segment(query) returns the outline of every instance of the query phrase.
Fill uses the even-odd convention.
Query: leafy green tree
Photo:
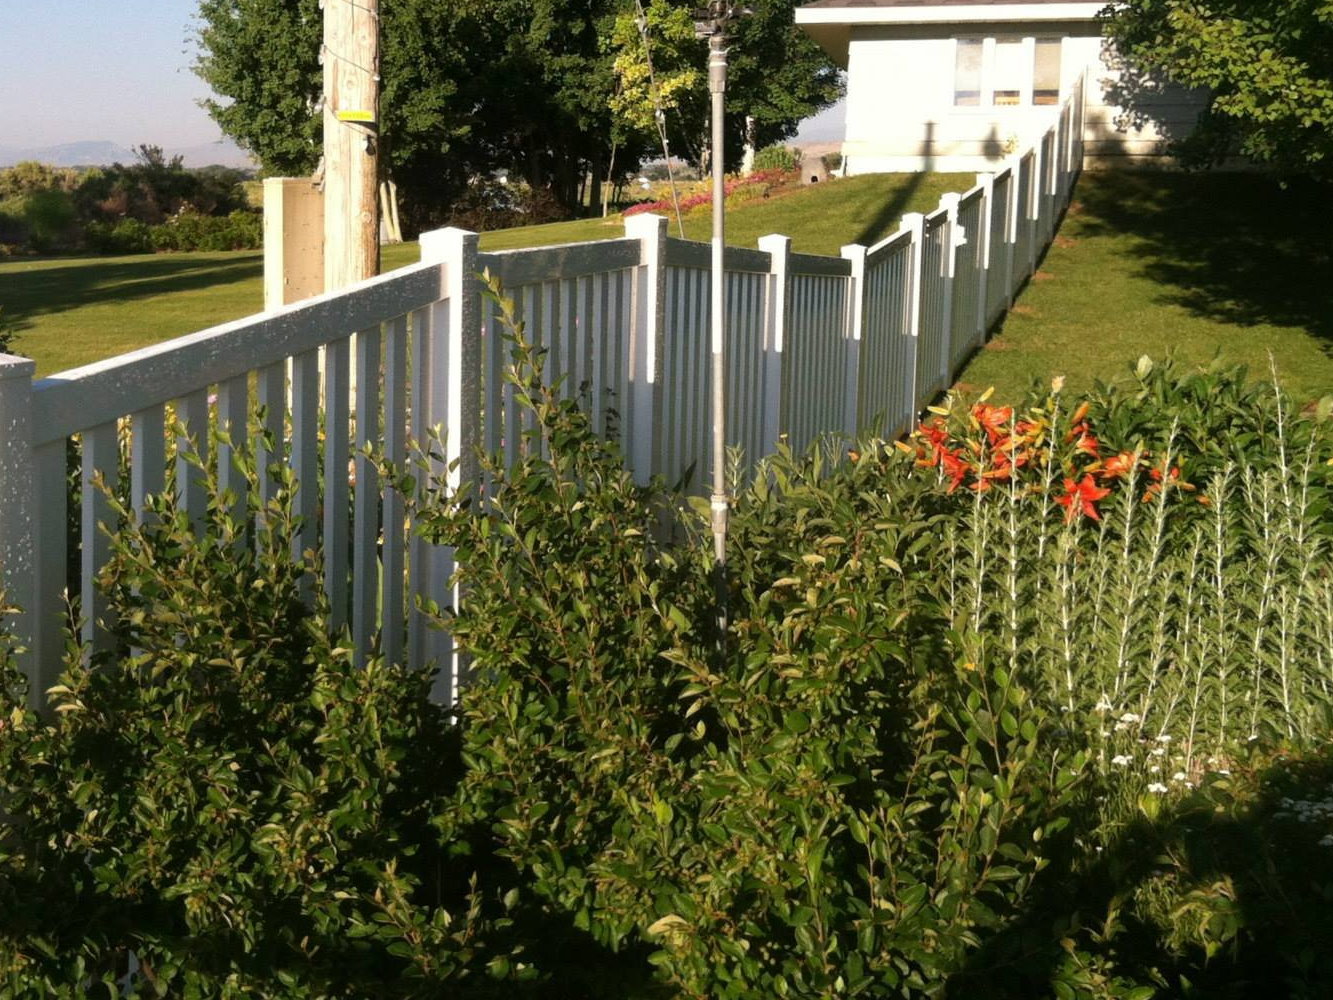
[[[756,140],[761,147],[791,138],[801,120],[836,101],[844,91],[836,68],[813,42],[793,24],[794,0],[753,0],[749,11],[730,26],[726,162],[733,167],[740,161],[746,117],[754,117]],[[643,6],[648,25],[648,42],[658,87],[658,102],[665,110],[671,147],[700,166],[705,160],[710,133],[710,97],[707,73],[707,42],[693,36],[693,11],[702,5],[691,0],[645,0]],[[652,127],[653,104],[646,85],[645,42],[622,25],[615,36],[621,93],[614,102],[625,120]],[[625,6],[632,26],[635,6],[631,3]]]
[[[1324,0],[1123,0],[1104,11],[1106,31],[1130,66],[1141,72],[1160,74],[1177,83],[1209,90],[1209,101],[1194,131],[1179,145],[1186,162],[1210,163],[1236,152],[1280,169],[1333,177],[1333,5]]]
[[[504,167],[574,210],[582,200],[584,177],[603,177],[614,146],[619,164],[636,163],[657,147],[656,136],[637,125],[626,126],[614,99],[627,71],[616,64],[642,43],[615,29],[635,7],[633,0],[396,0],[381,7],[381,164],[403,191],[410,220],[418,225],[435,223],[472,178]],[[197,71],[218,96],[205,105],[224,131],[258,157],[267,172],[298,174],[312,171],[319,160],[322,20],[317,0],[200,0]],[[834,67],[792,25],[793,0],[756,0],[756,12],[737,27],[730,101],[738,156],[741,118],[756,117],[761,141],[775,141],[792,133],[798,121],[838,96]],[[707,131],[707,91],[704,43],[679,34],[683,16],[693,5],[682,0],[656,0],[648,6],[670,15],[678,30],[662,49],[668,74],[693,73],[670,123],[678,148],[697,160]]]

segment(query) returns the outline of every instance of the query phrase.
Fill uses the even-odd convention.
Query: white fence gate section
[[[104,643],[103,609],[91,581],[107,556],[108,503],[91,482],[98,474],[113,488],[123,467],[133,508],[166,488],[168,460],[176,462],[174,485],[184,508],[201,515],[206,500],[198,469],[171,455],[169,412],[196,448],[209,451],[211,431],[223,442],[207,456],[224,484],[243,492],[230,455],[244,441],[253,404],[261,405],[278,454],[259,454],[260,469],[282,460],[297,474],[302,549],[320,546],[335,627],[349,626],[360,656],[377,649],[394,662],[442,664],[442,697],[455,694],[449,640],[414,609],[418,596],[447,603],[453,556],[418,539],[405,521],[403,499],[381,485],[361,448],[372,442],[399,463],[428,428],[442,428],[456,481],[477,477],[476,446],[514,458],[523,417],[501,375],[509,355],[475,277],[484,267],[501,278],[535,341],[546,347],[546,375],[587,398],[598,427],[612,410],[627,460],[640,479],[659,473],[671,482],[708,465],[710,252],[707,245],[669,238],[663,217],[628,218],[623,239],[499,253],[479,253],[475,234],[446,229],[422,236],[422,262],[339,292],[35,381],[32,361],[0,354],[0,574],[9,601],[23,610],[13,622],[36,704],[62,668],[68,587],[80,595],[85,642]],[[1081,85],[1037,144],[926,215],[907,215],[898,232],[872,247],[847,246],[838,259],[793,253],[787,236],[767,236],[756,249],[726,249],[728,440],[753,458],[768,454],[783,435],[799,451],[825,433],[898,435],[951,379],[1007,308],[1053,235],[1083,161]],[[81,443],[83,487],[78,530],[71,532],[65,456],[72,437]],[[349,460],[355,467],[355,503],[350,505]],[[69,571],[70,545],[77,546],[78,572]]]

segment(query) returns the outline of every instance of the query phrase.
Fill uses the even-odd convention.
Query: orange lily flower
[[[1110,489],[1098,487],[1091,475],[1085,475],[1079,483],[1069,477],[1064,479],[1065,494],[1056,497],[1056,503],[1066,508],[1066,522],[1071,521],[1076,514],[1081,513],[1094,520],[1101,520],[1095,503],[1109,495]]]

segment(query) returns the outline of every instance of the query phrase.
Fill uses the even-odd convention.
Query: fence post
[[[1041,142],[1036,142],[1032,149],[1032,172],[1028,187],[1028,204],[1024,206],[1025,220],[1029,235],[1025,265],[1026,274],[1030,276],[1035,273],[1040,235],[1040,221],[1044,184],[1044,165],[1041,153]]]
[[[980,173],[976,175],[977,184],[983,188],[981,205],[979,231],[976,238],[980,240],[979,248],[978,289],[978,305],[975,338],[978,346],[984,342],[987,331],[989,314],[989,290],[991,278],[991,240],[993,220],[994,190],[995,175],[991,173]]]
[[[1019,215],[1021,210],[1020,199],[1022,168],[1022,159],[1014,155],[1010,160],[1010,182],[1007,188],[1007,202],[1005,215],[1004,254],[1005,312],[1010,311],[1015,301],[1017,280],[1016,276]]]
[[[785,417],[782,389],[789,288],[789,269],[791,238],[781,234],[771,234],[758,239],[758,248],[770,256],[769,294],[766,299],[767,313],[765,319],[763,427],[762,439],[766,448],[773,451],[780,441]]]
[[[443,454],[433,470],[454,490],[466,483],[476,483],[480,475],[475,451],[480,441],[481,372],[480,299],[477,272],[478,235],[454,227],[420,234],[421,261],[444,265],[442,300],[427,308],[429,329],[416,332],[429,338],[424,353],[426,368],[418,384],[425,388],[423,428],[444,428]],[[456,567],[452,548],[418,545],[415,553],[419,562],[411,568],[414,576],[421,570],[414,591],[445,605],[458,606],[460,590],[450,584]],[[439,667],[433,694],[447,705],[456,703],[465,670],[454,650],[451,636],[438,629],[427,629],[421,635],[421,658],[414,666],[434,661]]]
[[[940,198],[940,207],[946,211],[946,230],[942,235],[943,241],[942,264],[943,268],[942,335],[942,349],[939,374],[943,388],[947,388],[952,379],[953,339],[953,319],[958,241],[960,236],[958,221],[961,196],[951,191]]]
[[[36,709],[44,700],[43,670],[53,651],[38,648],[38,630],[34,626],[38,614],[35,521],[39,500],[36,494],[36,471],[32,443],[32,380],[35,369],[34,361],[0,353],[0,589],[4,590],[0,604],[17,607],[23,612],[5,623],[18,646],[26,650],[18,656],[18,665],[29,682],[29,704]]]
[[[629,350],[630,391],[631,395],[628,417],[628,435],[631,466],[637,483],[646,484],[653,474],[660,471],[661,453],[659,446],[661,431],[657,417],[661,410],[661,376],[666,324],[666,251],[668,235],[668,220],[662,216],[645,213],[625,219],[626,238],[640,240],[640,264],[634,284],[633,324]]]
[[[844,391],[845,406],[844,415],[844,429],[848,436],[854,439],[861,429],[859,422],[859,365],[865,317],[867,248],[857,243],[841,247],[841,256],[851,262],[851,286],[848,302],[847,345]]]
[[[909,273],[905,285],[906,330],[911,339],[909,363],[905,367],[905,383],[901,388],[909,410],[908,423],[909,427],[921,409],[921,402],[917,396],[917,373],[920,344],[922,309],[924,254],[924,215],[920,213],[908,213],[902,217],[901,228],[911,231],[911,249]]]

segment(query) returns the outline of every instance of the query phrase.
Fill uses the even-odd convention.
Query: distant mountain
[[[73,167],[106,165],[115,162],[128,162],[133,160],[133,154],[123,147],[109,141],[81,141],[40,148],[16,149],[6,149],[0,159],[0,166],[7,166],[20,161],[32,160],[57,166]]]
[[[22,161],[32,160],[61,167],[105,166],[114,163],[132,163],[136,159],[133,151],[110,141],[82,141],[40,148],[21,149],[10,147],[0,147],[0,167],[9,166]],[[250,168],[256,166],[250,156],[228,140],[179,148],[168,148],[164,151],[169,158],[180,154],[186,167],[217,165],[241,168]]]

